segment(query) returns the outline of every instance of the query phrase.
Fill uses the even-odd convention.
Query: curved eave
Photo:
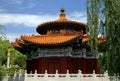
[[[82,39],[82,43],[88,42],[90,37],[89,35],[83,35]]]
[[[82,43],[88,42],[90,38],[90,36],[88,35],[84,36],[82,38]],[[107,41],[107,39],[102,37],[99,37],[98,40],[98,44],[99,44],[103,43]]]
[[[51,43],[53,44],[47,43],[43,43],[45,44],[41,43],[33,42],[25,40],[29,43],[31,43],[31,45],[46,46],[57,46],[66,45],[75,40],[79,37],[79,36],[75,38],[70,40],[58,43]]]
[[[87,25],[84,24],[79,22],[73,21],[56,21],[58,20],[55,21],[47,22],[39,25],[36,29],[36,31],[40,34],[46,34],[47,32],[47,30],[58,29],[63,29],[67,28],[77,30],[75,31],[83,30],[85,32]]]
[[[22,41],[23,40],[29,43],[30,44],[43,45],[47,46],[56,45],[60,45],[65,44],[83,35],[82,32],[78,34],[72,36],[72,34],[70,37],[70,34],[68,35],[63,36],[65,35],[62,36],[60,35],[52,36],[52,34],[49,38],[49,36],[47,37],[43,35],[43,37],[41,36],[35,37],[31,38],[33,37],[28,37],[26,36],[22,37]]]
[[[13,42],[11,43],[13,47],[17,48],[21,48],[19,49],[23,48],[18,44],[15,42]]]
[[[26,47],[28,46],[20,46],[17,42],[13,42],[11,43],[14,48],[20,52],[24,54],[28,53],[27,52],[27,48]],[[25,48],[24,49],[24,47],[25,47]]]
[[[24,46],[25,45],[24,41],[23,41],[20,39],[16,39],[16,41],[20,46]]]

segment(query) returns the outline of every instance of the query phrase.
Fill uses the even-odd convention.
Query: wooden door
[[[58,62],[49,62],[48,65],[48,73],[51,74],[56,73],[56,70],[59,70],[60,72],[60,63]]]

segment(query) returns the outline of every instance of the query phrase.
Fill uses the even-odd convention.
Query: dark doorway
[[[56,70],[60,71],[60,63],[58,62],[48,62],[48,73],[51,74],[56,73]]]

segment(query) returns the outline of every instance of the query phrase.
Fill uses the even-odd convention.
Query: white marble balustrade
[[[36,70],[34,74],[29,74],[25,73],[25,81],[110,81],[108,75],[108,73],[106,72],[103,74],[95,74],[95,71],[93,71],[93,74],[82,74],[80,70],[79,70],[77,74],[69,74],[69,70],[67,70],[66,74],[58,74],[58,70],[57,69],[55,74],[48,74],[46,69],[45,74],[37,74],[37,72]]]

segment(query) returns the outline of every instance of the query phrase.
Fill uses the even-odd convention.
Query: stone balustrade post
[[[108,76],[108,71],[106,69],[105,76],[106,81],[108,81],[109,77]]]
[[[46,71],[45,69],[45,73],[44,77],[45,75],[45,80],[47,81],[48,77],[47,69]]]
[[[19,70],[19,81],[21,80],[22,76],[21,70]]]
[[[96,74],[94,69],[93,71],[93,75],[94,79],[96,78]]]
[[[25,80],[23,81],[27,81],[28,78],[27,74],[27,70],[25,70]]]
[[[66,80],[69,81],[70,76],[69,75],[69,70],[67,70],[66,76]]]
[[[81,75],[81,70],[78,70],[78,79],[81,81],[81,77],[82,73]]]
[[[37,70],[35,70],[34,77],[36,80],[37,76]]]
[[[106,71],[106,76],[108,79],[108,71]]]
[[[56,70],[56,75],[54,76],[58,77],[58,70]]]
[[[119,78],[120,77],[118,73],[117,74],[117,81],[120,81]]]
[[[17,75],[17,72],[15,71],[12,79],[14,80],[12,81],[14,81]]]
[[[55,75],[56,81],[58,80],[58,70],[56,70],[56,74]]]
[[[69,70],[67,70],[67,74],[69,74]]]

